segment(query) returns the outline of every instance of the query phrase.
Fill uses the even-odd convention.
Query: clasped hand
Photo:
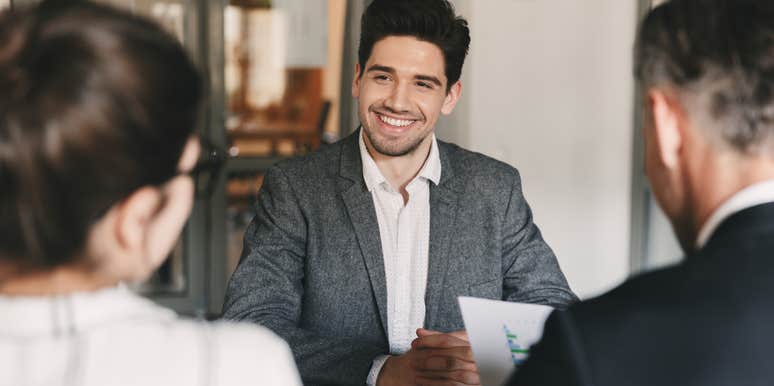
[[[478,370],[475,363],[467,334],[464,330],[448,333],[444,333],[422,329],[417,329],[417,338],[413,341],[411,349],[403,355],[390,357],[385,363],[379,376],[377,386],[406,385],[480,385]]]

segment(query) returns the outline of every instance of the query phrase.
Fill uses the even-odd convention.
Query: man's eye
[[[432,85],[428,84],[430,83],[422,82],[417,82],[417,84],[418,86],[423,88],[432,89]]]
[[[387,75],[377,75],[373,78],[380,81],[386,81],[390,79]]]

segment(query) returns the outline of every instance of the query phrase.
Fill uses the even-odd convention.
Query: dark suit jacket
[[[667,386],[774,385],[774,234],[774,202],[744,210],[733,215],[721,224],[703,249],[687,258],[681,265],[640,276],[596,299],[574,305],[564,312],[554,312],[547,322],[543,340],[533,347],[530,357],[509,384],[536,386],[569,385],[600,386],[617,385]]]
[[[242,259],[228,286],[223,315],[228,319],[252,321],[267,326],[289,342],[304,380],[307,384],[364,384],[373,359],[388,352],[385,272],[378,224],[371,194],[364,184],[357,132],[341,141],[304,157],[281,162],[266,173],[256,206],[257,215],[246,232]],[[464,328],[456,297],[463,295],[563,306],[576,299],[570,290],[552,252],[542,239],[521,192],[519,174],[511,167],[490,158],[438,141],[442,172],[439,184],[430,186],[430,236],[425,328],[448,331]]]

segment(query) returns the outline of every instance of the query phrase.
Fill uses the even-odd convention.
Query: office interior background
[[[651,197],[643,169],[640,102],[632,73],[632,50],[638,19],[659,0],[453,0],[458,12],[470,22],[472,41],[462,78],[463,97],[453,113],[439,121],[436,136],[511,164],[520,170],[525,194],[547,242],[552,246],[571,286],[583,299],[608,290],[632,274],[679,262],[681,253],[669,225]],[[219,173],[200,177],[206,194],[199,195],[191,218],[173,255],[149,282],[136,286],[137,291],[184,314],[213,318],[219,315],[226,283],[239,258],[243,231],[252,217],[252,206],[261,183],[263,171],[282,158],[303,154],[352,132],[358,125],[356,106],[350,94],[359,33],[359,17],[370,0],[100,0],[156,19],[182,41],[208,79],[210,94],[199,131],[225,160]],[[35,0],[0,0],[0,8],[23,6]]]

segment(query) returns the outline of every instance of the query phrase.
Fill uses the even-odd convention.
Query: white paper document
[[[468,334],[483,386],[498,386],[503,384],[519,364],[526,360],[530,346],[539,341],[542,335],[544,323],[553,309],[552,307],[532,304],[508,302],[470,297],[458,297],[463,319]]]

